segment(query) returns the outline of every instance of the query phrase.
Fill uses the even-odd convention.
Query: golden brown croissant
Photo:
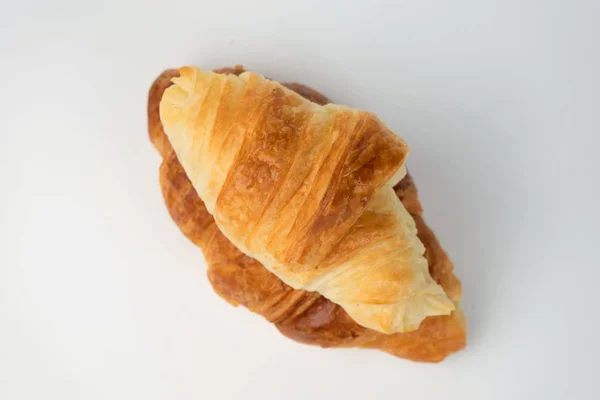
[[[213,216],[220,230],[240,250],[255,259],[293,288],[318,292],[343,308],[360,325],[386,333],[406,332],[416,329],[426,316],[451,314],[455,306],[429,274],[423,246],[417,236],[415,223],[393,191],[391,182],[397,183],[408,152],[406,144],[389,130],[372,114],[331,103],[324,106],[311,102],[277,83],[250,72],[239,75],[204,72],[194,66],[179,69],[181,76],[173,79],[174,84],[164,92],[160,105],[161,122],[179,160],[207,209]]]
[[[217,292],[233,304],[242,304],[274,322],[283,333],[299,341],[326,346],[348,347],[353,346],[379,348],[399,356],[422,361],[437,361],[464,346],[465,338],[464,319],[459,311],[450,316],[428,317],[415,332],[400,334],[386,335],[362,327],[354,321],[339,307],[315,293],[293,290],[285,285],[254,260],[244,255],[219,232],[209,214],[195,192],[164,137],[157,114],[157,107],[162,91],[170,84],[168,78],[176,75],[176,71],[168,71],[157,79],[151,90],[149,102],[149,123],[151,138],[164,158],[161,170],[161,183],[166,202],[172,216],[184,233],[196,243],[202,246],[209,265],[209,276]],[[431,232],[424,224],[420,216],[421,210],[411,178],[407,177],[397,186],[396,191],[415,220],[421,240],[425,243],[430,275],[442,286],[450,298],[458,300],[460,296],[460,284],[452,273],[452,266]],[[322,103],[327,101],[323,96],[300,85],[290,86],[315,101]]]

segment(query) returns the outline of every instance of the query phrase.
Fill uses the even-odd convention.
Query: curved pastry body
[[[233,305],[241,304],[276,324],[280,331],[294,340],[326,347],[354,347],[377,348],[398,356],[420,361],[439,361],[449,354],[464,347],[466,330],[464,318],[460,309],[447,316],[427,317],[416,331],[407,333],[383,334],[359,325],[340,307],[316,293],[293,289],[282,282],[257,261],[241,253],[219,230],[193,187],[164,134],[158,115],[158,103],[164,90],[171,85],[170,78],[177,76],[177,70],[167,70],[155,81],[150,92],[148,108],[149,128],[151,140],[163,157],[161,169],[161,185],[166,204],[173,219],[185,235],[203,249],[209,269],[208,274],[215,291]],[[460,301],[460,283],[452,272],[452,264],[432,233],[421,218],[422,211],[412,179],[407,175],[394,189],[396,194],[413,218],[418,229],[418,236],[425,246],[430,275],[454,302]],[[324,96],[302,85],[288,84],[292,88],[311,100],[321,103],[329,102]],[[224,72],[242,72],[228,69]]]

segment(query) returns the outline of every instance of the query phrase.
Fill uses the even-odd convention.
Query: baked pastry
[[[449,315],[454,309],[454,304],[429,274],[423,246],[417,236],[414,221],[394,193],[391,182],[397,182],[408,153],[408,146],[389,130],[372,114],[331,103],[324,106],[311,102],[277,83],[250,72],[239,75],[204,72],[194,66],[179,69],[181,76],[173,79],[174,85],[166,90],[160,104],[161,122],[179,160],[200,197],[226,237],[244,253],[256,259],[292,288],[317,292],[343,307],[350,317],[363,326],[386,333],[404,332],[416,329],[423,319],[432,315]]]
[[[163,156],[163,163],[161,167],[161,184],[167,205],[172,216],[184,233],[203,248],[209,267],[209,276],[217,292],[234,304],[242,304],[275,323],[283,333],[299,341],[327,346],[347,347],[351,346],[379,348],[399,356],[422,361],[438,361],[450,353],[463,347],[465,342],[465,328],[462,314],[459,309],[448,316],[427,317],[413,332],[390,334],[384,334],[360,325],[337,305],[316,293],[290,289],[255,260],[246,256],[230,243],[220,231],[198,197],[169,144],[164,138],[157,114],[158,100],[164,88],[170,85],[169,78],[177,75],[176,71],[166,71],[155,83],[151,90],[149,102],[149,126],[152,140]],[[429,274],[443,288],[442,294],[457,303],[460,297],[460,284],[452,272],[452,266],[432,234],[420,218],[421,210],[411,178],[406,176],[396,189],[408,211],[412,214],[420,237],[427,249],[425,255],[429,263]],[[324,104],[326,99],[304,87],[296,85],[291,87]],[[388,193],[393,193],[392,189],[383,185],[378,190],[389,189]],[[377,238],[377,229],[372,228],[370,232]],[[390,178],[397,171],[392,171],[386,178]],[[212,79],[221,79],[215,75]]]

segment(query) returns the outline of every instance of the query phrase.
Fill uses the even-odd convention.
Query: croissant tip
[[[193,75],[196,68],[191,66],[183,66],[178,69],[179,73],[180,73],[181,77],[188,78],[189,78]]]

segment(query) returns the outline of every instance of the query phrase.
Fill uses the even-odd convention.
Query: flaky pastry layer
[[[160,170],[161,184],[166,205],[173,219],[185,235],[203,249],[209,269],[208,274],[215,291],[233,305],[241,304],[276,324],[281,332],[297,341],[328,347],[354,347],[377,348],[400,357],[421,361],[439,361],[449,354],[465,347],[466,329],[463,313],[459,309],[448,316],[427,317],[414,332],[387,335],[358,325],[342,308],[316,293],[293,289],[282,282],[255,260],[245,255],[232,245],[218,229],[213,219],[196,193],[164,134],[158,114],[158,105],[163,92],[171,84],[170,79],[178,74],[176,70],[167,70],[155,81],[150,91],[148,107],[148,115],[150,138],[164,159]],[[443,287],[447,295],[457,303],[460,298],[460,283],[452,272],[452,264],[421,216],[422,212],[413,181],[408,174],[395,188],[395,192],[415,221],[419,237],[424,245],[430,273],[434,280]],[[314,102],[323,104],[329,102],[324,96],[302,85],[296,84],[286,84],[286,86]],[[241,68],[223,70],[229,73],[241,73]]]

